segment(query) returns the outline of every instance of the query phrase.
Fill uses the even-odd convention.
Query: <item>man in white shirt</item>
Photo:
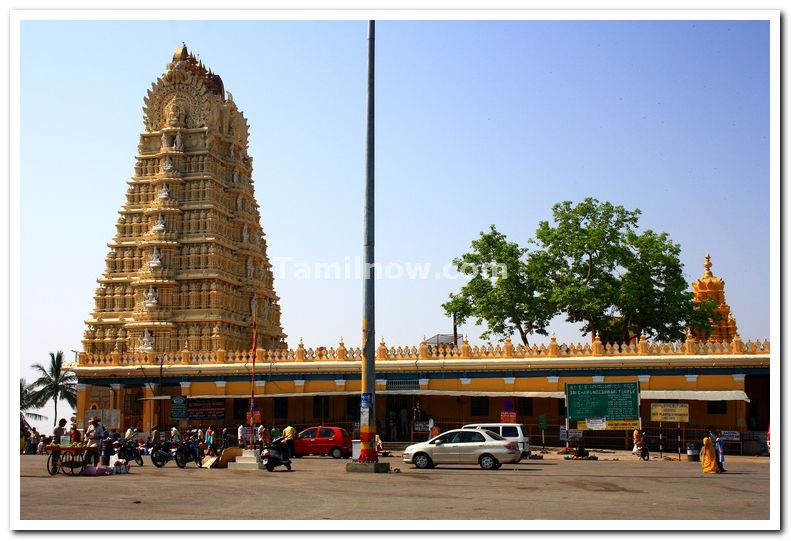
[[[257,427],[256,432],[256,444],[260,446],[261,443],[263,438],[264,426],[265,425],[261,424]]]

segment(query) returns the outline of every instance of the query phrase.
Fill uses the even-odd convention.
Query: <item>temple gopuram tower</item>
[[[115,232],[95,297],[95,305],[82,340],[85,353],[178,351],[185,347],[192,351],[249,350],[252,346],[252,323],[255,310],[259,347],[271,349],[285,347],[279,307],[253,187],[251,157],[247,155],[249,126],[219,76],[206,69],[183,45],[176,50],[164,74],[152,86],[144,100],[144,131],[140,136],[133,177],[129,180],[125,203],[120,210]]]
[[[705,271],[702,277],[691,284],[694,292],[694,298],[695,302],[699,302],[705,299],[713,298],[717,303],[717,307],[716,311],[720,314],[721,318],[719,322],[714,324],[713,331],[709,338],[710,341],[724,342],[730,342],[737,333],[736,322],[731,313],[730,307],[725,303],[725,294],[724,290],[725,284],[724,280],[713,275],[711,271],[711,256],[707,253],[705,257],[706,261],[704,265]],[[695,337],[701,339],[706,338],[702,336]]]

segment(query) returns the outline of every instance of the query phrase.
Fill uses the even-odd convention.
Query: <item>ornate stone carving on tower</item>
[[[717,310],[721,317],[720,321],[714,325],[713,331],[708,340],[720,342],[725,341],[730,342],[737,333],[736,322],[731,313],[730,307],[725,303],[725,294],[724,290],[725,284],[724,280],[713,275],[711,271],[711,256],[707,253],[705,257],[706,261],[704,265],[705,271],[702,277],[691,284],[694,292],[694,300],[697,302],[707,299],[712,298],[718,303]],[[701,335],[696,338],[703,338]]]
[[[184,46],[177,48],[164,74],[152,86],[144,100],[144,131],[140,136],[134,176],[128,181],[127,198],[122,208],[95,298],[95,308],[87,322],[82,346],[86,353],[110,353],[115,347],[120,351],[176,351],[186,343],[191,351],[212,351],[222,347],[231,350],[249,350],[252,332],[251,300],[257,298],[259,347],[272,348],[285,347],[279,307],[251,177],[253,159],[247,155],[249,127],[218,75],[211,73]],[[251,268],[263,269],[258,273],[249,272]]]

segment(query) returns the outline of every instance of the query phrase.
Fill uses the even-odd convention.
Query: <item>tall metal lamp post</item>
[[[374,101],[375,21],[368,21],[368,64],[367,97],[366,152],[365,223],[364,243],[365,261],[364,286],[364,310],[362,326],[363,336],[363,366],[361,400],[360,433],[360,449],[359,462],[376,463],[378,459],[375,444],[376,426],[375,411],[375,322],[374,299],[374,119]]]
[[[252,450],[254,446],[255,433],[254,429],[256,405],[255,402],[255,366],[256,360],[257,338],[256,320],[257,310],[257,298],[255,293],[251,301],[252,321],[252,352],[251,350],[252,360],[251,387],[251,393],[249,413],[250,421],[249,449]]]

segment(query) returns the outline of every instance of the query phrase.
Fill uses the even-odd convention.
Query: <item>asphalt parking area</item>
[[[293,471],[275,470],[200,469],[192,465],[181,471],[172,461],[160,470],[152,466],[147,456],[143,467],[132,466],[130,474],[99,477],[50,476],[46,471],[46,456],[20,456],[20,519],[81,519],[94,518],[145,520],[180,519],[324,520],[329,519],[421,520],[442,519],[555,520],[600,519],[611,520],[718,519],[769,520],[769,459],[760,457],[727,457],[728,473],[719,475],[703,474],[699,463],[653,458],[647,463],[623,453],[603,455],[599,461],[564,460],[560,455],[546,455],[543,460],[528,460],[487,472],[476,466],[456,465],[420,470],[401,461],[400,456],[384,458],[392,466],[389,474],[346,473],[347,460],[324,457],[295,458]]]

